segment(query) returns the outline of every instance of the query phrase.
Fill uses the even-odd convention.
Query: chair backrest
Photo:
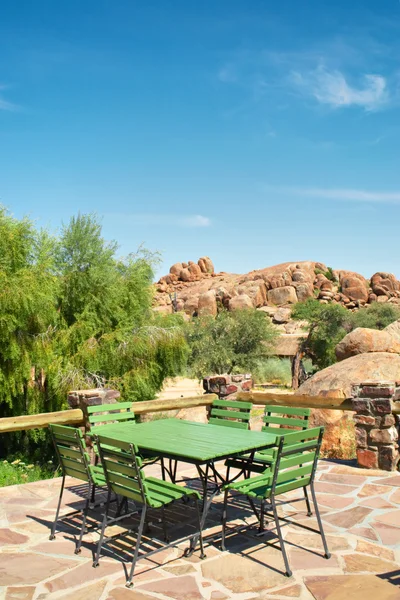
[[[265,407],[263,419],[264,424],[261,431],[276,434],[278,425],[280,429],[287,429],[288,433],[294,429],[306,430],[309,426],[309,417],[312,409],[304,408],[269,405]]]
[[[252,406],[252,402],[246,402],[231,400],[217,400],[213,402],[211,409],[211,415],[209,421],[210,424],[220,425],[244,429],[249,429],[250,419],[250,414]]]
[[[314,478],[321,446],[324,428],[322,427],[293,432],[280,436],[276,461],[274,466],[271,484],[271,493],[276,495],[309,485]]]
[[[76,428],[65,426],[49,424],[49,427],[63,474],[85,481],[90,481],[91,477],[90,472],[90,457],[86,450],[86,445],[81,430]]]
[[[135,415],[132,409],[132,402],[122,402],[110,404],[87,406],[85,409],[88,415],[88,421],[92,427],[101,423],[124,422],[130,421],[135,422]]]
[[[148,500],[148,492],[145,479],[145,475],[142,469],[142,461],[138,454],[137,447],[133,444],[116,439],[107,437],[106,435],[95,435],[95,438],[108,487],[116,494],[123,496],[143,504],[151,504]]]

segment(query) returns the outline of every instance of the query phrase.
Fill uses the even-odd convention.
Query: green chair
[[[90,429],[87,435],[93,438],[96,433],[97,427],[109,424],[122,423],[127,423],[136,424],[136,419],[135,414],[132,408],[132,402],[118,402],[110,404],[87,406],[85,409],[87,413],[87,419],[90,425]],[[159,460],[159,457],[155,456],[143,457],[145,465],[153,464]],[[98,464],[98,451],[95,443],[93,444],[95,455],[95,464]]]
[[[306,430],[309,426],[309,417],[312,409],[306,408],[267,405],[264,410],[262,431],[273,434],[286,435],[291,434],[294,430]],[[250,471],[262,473],[265,469],[273,463],[277,455],[277,448],[269,448],[256,453],[250,466],[248,462],[249,456],[248,454],[232,459],[228,459],[225,463],[227,467],[227,480],[229,480],[229,472],[230,468],[240,469],[242,471],[248,468]]]
[[[135,422],[135,415],[132,409],[132,402],[116,402],[118,403],[88,406],[84,409],[87,413],[89,423],[91,427],[91,430],[100,424],[117,423],[123,423],[131,421]]]
[[[211,424],[219,425],[243,429],[249,429],[252,404],[251,402],[245,402],[233,400],[224,400],[220,399],[213,402],[210,415],[209,422]]]
[[[101,533],[93,565],[97,568],[103,544],[116,536],[109,538],[104,537],[106,527],[140,512],[140,520],[138,528],[137,537],[132,563],[126,584],[127,588],[131,586],[136,564],[139,559],[145,558],[168,547],[186,540],[200,541],[201,558],[205,558],[201,530],[201,522],[198,502],[200,498],[199,492],[153,477],[146,477],[143,470],[143,463],[135,445],[102,435],[95,436],[108,488],[108,495]],[[191,498],[194,502],[196,513],[196,522],[195,533],[186,536],[178,541],[169,544],[165,511],[166,507],[176,501],[189,501]],[[138,556],[146,521],[146,516],[149,509],[160,509],[163,528],[164,543],[161,547]],[[112,492],[134,502],[134,510],[121,516],[112,517],[109,513],[110,501]],[[192,522],[181,522],[179,526],[187,526]],[[191,545],[189,551],[189,555],[195,550]],[[136,505],[142,505],[139,510]]]
[[[69,476],[88,483],[88,488],[86,502],[82,512],[83,518],[80,534],[75,553],[79,553],[86,524],[87,517],[91,501],[93,501],[96,487],[102,487],[106,486],[106,480],[102,466],[91,465],[84,438],[80,429],[65,426],[49,424],[49,427],[62,472],[62,480],[60,494],[55,517],[50,536],[50,540],[54,539],[65,485],[65,477]],[[67,517],[82,511],[78,510],[68,514]]]
[[[292,433],[276,438],[279,440],[276,459],[270,469],[265,470],[263,474],[233,483],[228,483],[225,487],[224,503],[222,525],[222,534],[221,547],[225,550],[228,496],[231,491],[245,495],[254,509],[254,501],[260,501],[260,513],[256,512],[260,525],[259,530],[261,533],[264,529],[265,504],[269,502],[275,522],[281,550],[283,554],[286,572],[286,576],[291,576],[291,572],[283,538],[277,510],[276,500],[280,495],[295,489],[303,489],[305,497],[308,500],[308,492],[306,488],[310,487],[313,503],[326,558],[330,557],[317,503],[314,487],[314,481],[323,434],[323,428],[315,428]],[[308,514],[311,514],[309,503],[307,501]],[[290,503],[294,500],[283,500],[282,504],[286,502]]]

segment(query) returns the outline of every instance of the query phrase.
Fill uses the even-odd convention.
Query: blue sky
[[[119,242],[121,255],[135,251],[140,244],[163,253],[162,274],[172,263],[210,255],[218,270],[242,272],[290,260],[316,260],[369,275],[378,270],[392,271],[400,278],[399,238],[400,200],[400,2],[396,0],[286,0],[282,2],[264,0],[124,0],[104,1],[3,0],[0,5],[0,201],[18,217],[26,214],[55,231],[75,213],[97,212],[102,218],[104,235]]]

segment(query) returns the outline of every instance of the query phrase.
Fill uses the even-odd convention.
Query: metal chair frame
[[[222,550],[226,550],[227,509],[229,490],[236,490],[239,494],[246,495],[259,522],[259,534],[264,533],[265,521],[265,515],[269,514],[274,519],[281,550],[283,555],[287,577],[292,575],[281,529],[277,508],[276,496],[286,491],[303,488],[307,509],[307,515],[311,517],[312,513],[307,489],[309,485],[317,521],[324,548],[325,558],[329,559],[331,555],[329,551],[319,511],[314,486],[314,481],[323,435],[323,428],[315,428],[304,431],[304,441],[299,443],[302,432],[297,432],[278,437],[279,441],[276,461],[269,472],[265,471],[262,475],[226,486],[224,496],[224,506],[223,510],[221,546]],[[252,496],[260,500],[260,513],[256,510],[253,498],[247,494],[258,488],[265,488],[264,497],[253,492]],[[297,471],[292,472],[294,479],[290,480],[291,472],[284,470],[294,466]],[[309,468],[302,463],[311,463],[310,454],[314,451],[310,473]],[[302,497],[296,500],[284,501],[279,504],[291,503],[302,500]],[[268,500],[273,514],[265,510]],[[281,491],[276,486],[287,487]],[[290,523],[294,523],[287,519],[283,519]],[[313,436],[314,440],[308,442]]]

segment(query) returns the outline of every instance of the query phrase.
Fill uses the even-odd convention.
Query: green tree
[[[305,302],[296,304],[292,313],[292,318],[308,321],[309,325],[307,337],[303,343],[300,352],[311,358],[314,364],[320,369],[326,368],[336,361],[334,349],[337,344],[352,328],[351,319],[349,311],[339,304],[322,304],[318,301],[314,299],[309,299]]]
[[[185,367],[188,350],[182,320],[177,316],[164,317],[155,315],[151,309],[154,256],[143,250],[124,259],[118,259],[116,243],[106,243],[102,236],[100,223],[94,215],[79,215],[64,227],[58,239],[36,229],[29,219],[16,220],[1,208],[0,218],[0,416],[7,416],[52,411],[66,407],[67,392],[72,389],[106,386],[119,389],[126,400],[152,399],[161,387],[165,377],[178,374]],[[26,452],[45,442],[45,431],[19,435],[9,435],[3,444],[7,452],[24,448]]]
[[[399,319],[400,319],[400,308],[394,304],[388,303],[381,303],[375,302],[367,307],[352,314],[351,316],[352,328],[362,327],[382,330],[390,324]]]
[[[210,316],[199,317],[187,325],[187,338],[190,349],[189,362],[189,369],[198,377],[203,377],[210,374],[229,373],[243,371],[250,371],[262,359],[270,356],[275,341],[278,334],[264,314],[256,310],[245,310],[233,312],[221,311],[215,319]]]

